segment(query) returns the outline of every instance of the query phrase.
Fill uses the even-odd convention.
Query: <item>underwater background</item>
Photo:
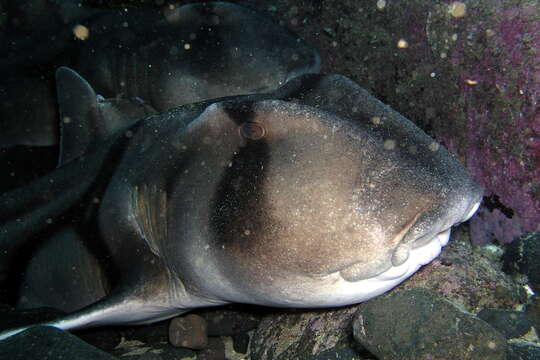
[[[540,302],[536,294],[540,288],[540,7],[536,0],[429,1],[425,0],[322,1],[278,0],[230,1],[254,9],[299,36],[320,53],[320,72],[346,75],[450,149],[485,191],[480,211],[466,224],[459,227],[441,256],[387,295],[354,307],[316,311],[276,311],[238,307],[202,312],[171,329],[163,324],[150,328],[124,330],[121,336],[113,330],[82,335],[85,340],[117,356],[129,354],[130,358],[167,359],[181,356],[204,359],[235,358],[272,359],[466,359],[539,359]],[[80,61],[79,47],[93,37],[90,24],[105,11],[129,13],[130,9],[173,9],[187,2],[101,0],[76,1],[44,0],[17,1],[1,0],[0,5],[0,93],[3,99],[0,109],[0,191],[13,190],[53,170],[58,161],[57,128],[39,120],[59,118],[55,94],[54,73],[59,66],[72,65]],[[205,350],[172,350],[163,344],[163,334],[181,328],[181,336],[195,335],[194,343],[210,334]],[[3,351],[0,342],[0,357],[25,347],[28,340],[22,340]],[[4,303],[13,296],[6,286],[1,293]],[[6,305],[5,318],[18,316]],[[21,136],[28,139],[18,143],[12,139]],[[70,351],[83,351],[76,344]],[[159,350],[145,344],[154,342]],[[93,352],[87,358],[99,358]]]

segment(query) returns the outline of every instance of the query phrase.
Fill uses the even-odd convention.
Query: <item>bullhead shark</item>
[[[405,118],[373,97],[357,84],[343,76],[309,74],[292,79],[272,93],[230,97],[186,105],[142,119],[130,125],[94,133],[93,128],[108,128],[91,122],[107,122],[106,116],[64,123],[66,136],[86,139],[93,133],[99,141],[66,141],[65,156],[56,170],[25,187],[0,195],[0,254],[3,273],[8,271],[22,249],[35,248],[25,274],[18,306],[48,306],[69,312],[66,316],[42,324],[67,330],[101,325],[145,324],[169,318],[195,308],[234,303],[256,304],[265,306],[311,308],[341,306],[365,301],[388,291],[435,258],[449,239],[451,227],[469,219],[478,208],[483,192],[453,155]],[[75,82],[79,90],[89,87],[71,69],[58,69],[58,81]],[[0,338],[6,338],[27,328],[23,327],[2,332]],[[79,97],[72,97],[73,107],[77,107]],[[90,107],[92,102],[84,101],[79,106]]]

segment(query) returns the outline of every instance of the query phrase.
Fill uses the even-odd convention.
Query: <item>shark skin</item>
[[[456,158],[408,120],[371,96],[368,92],[344,76],[308,74],[293,79],[272,93],[232,97],[186,105],[140,120],[126,128],[116,129],[93,145],[66,142],[68,154],[82,154],[60,164],[59,168],[28,186],[0,195],[0,270],[6,273],[23,250],[37,248],[27,268],[19,307],[48,306],[69,311],[69,315],[42,324],[67,330],[95,326],[153,323],[196,308],[235,302],[277,307],[301,307],[310,308],[347,305],[361,302],[390,290],[437,256],[449,239],[451,227],[469,219],[478,208],[483,193]],[[0,340],[25,330],[28,326],[1,332]],[[43,232],[51,238],[43,240]]]

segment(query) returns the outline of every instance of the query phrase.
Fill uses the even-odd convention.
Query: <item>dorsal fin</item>
[[[58,166],[61,166],[90,150],[98,143],[105,140],[118,131],[126,128],[141,118],[157,112],[141,99],[105,99],[101,96],[96,94],[91,85],[75,71],[67,67],[60,67],[56,73],[57,88],[60,118],[60,154]]]
[[[98,107],[98,101],[97,96],[90,84],[77,73],[68,67],[60,67],[56,72],[57,91],[58,97],[60,120],[60,147],[59,166],[60,166],[84,154],[100,135],[99,130],[102,120]]]

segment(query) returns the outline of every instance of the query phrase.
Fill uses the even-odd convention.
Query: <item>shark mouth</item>
[[[403,247],[394,252],[403,251],[400,257],[403,260],[396,262],[392,261],[394,265],[379,273],[371,276],[366,276],[361,272],[362,264],[354,264],[340,271],[340,275],[345,281],[353,283],[365,282],[388,283],[392,283],[391,287],[404,280],[415,272],[422,266],[428,264],[440,254],[442,249],[448,242],[450,238],[450,227],[439,232],[430,238]],[[480,205],[479,202],[472,206],[466,214],[458,223],[466,221],[472,217]]]
[[[419,243],[408,245],[406,250],[397,265],[392,264],[376,274],[370,274],[362,273],[361,264],[353,264],[345,268],[316,279],[311,283],[305,279],[305,286],[290,287],[285,294],[287,298],[286,303],[281,296],[279,301],[269,301],[268,304],[274,306],[283,306],[284,302],[288,306],[295,306],[307,308],[318,308],[330,306],[343,306],[363,302],[387,292],[405,280],[413,274],[422,266],[427,264],[440,254],[441,250],[449,241],[452,224],[430,236],[421,238]],[[464,216],[453,221],[454,225],[466,221],[475,213],[479,206],[479,201],[468,208]],[[321,291],[312,291],[315,286]],[[381,262],[381,267],[385,266]]]

